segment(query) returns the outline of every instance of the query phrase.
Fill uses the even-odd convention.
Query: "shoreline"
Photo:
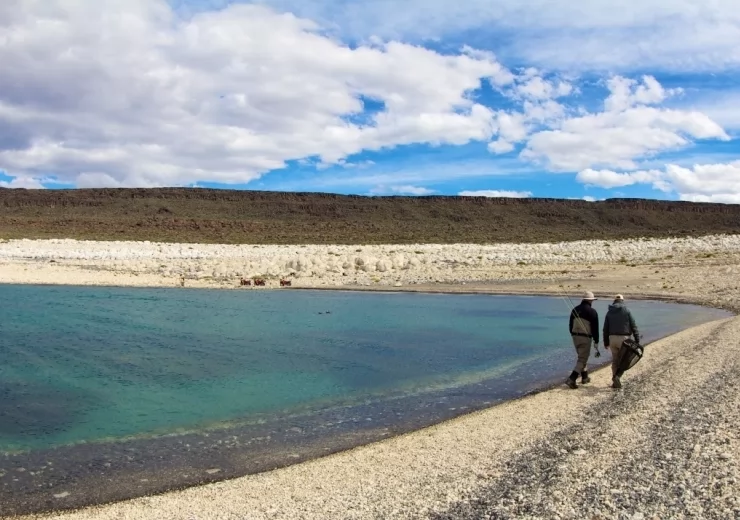
[[[233,246],[123,242],[80,242],[72,240],[20,240],[0,242],[0,283],[159,287],[184,287],[249,290],[282,289],[399,290],[434,292],[475,292],[549,295],[564,292],[573,299],[587,287],[601,296],[623,293],[671,301],[691,301],[738,312],[740,307],[735,296],[740,286],[733,278],[740,278],[740,234],[679,239],[640,239],[616,241],[586,241],[552,244],[513,244],[479,245],[471,244],[390,246]],[[239,278],[261,277],[267,282],[265,287],[239,287]],[[280,278],[291,281],[291,287],[279,287]]]
[[[494,289],[478,286],[450,285],[439,288],[429,285],[419,287],[407,286],[398,288],[392,287],[368,287],[347,285],[349,286],[313,286],[280,288],[274,287],[256,289],[260,291],[309,291],[344,292],[363,292],[393,294],[399,293],[414,294],[469,295],[552,297],[557,298],[569,297],[574,303],[578,296],[557,291],[550,291],[542,289],[533,291],[522,291],[510,286],[505,289]],[[25,285],[43,287],[55,287],[59,286],[78,287],[120,288],[143,289],[175,289],[190,290],[239,291],[244,289],[237,287],[204,286],[200,287],[172,287],[168,285],[156,285],[100,284],[37,282],[6,282],[0,281],[0,287],[7,285]],[[639,301],[652,301],[690,305],[695,305],[730,312],[735,315],[740,314],[740,306],[733,304],[724,307],[719,305],[706,303],[706,300],[688,296],[680,296],[655,293],[631,293],[629,299]]]
[[[465,415],[547,391],[557,386],[560,378],[556,373],[532,380],[528,377],[537,367],[537,359],[514,365],[509,371],[511,377],[503,388],[499,379],[491,376],[410,393],[398,391],[386,396],[372,395],[314,410],[290,410],[242,421],[230,421],[207,428],[109,441],[82,442],[45,449],[6,454],[4,468],[19,466],[27,470],[15,478],[26,484],[17,483],[18,496],[7,495],[0,488],[0,502],[20,518],[68,513],[148,496],[162,496],[180,489],[232,480],[292,466],[415,432],[444,423]],[[35,493],[35,489],[53,481],[57,493],[70,493],[63,501],[73,500],[56,510],[46,511],[39,506],[28,507],[21,504],[49,504],[50,493]],[[102,460],[117,469],[106,470],[96,463],[92,479],[83,476],[60,483],[60,474],[74,475],[77,469]],[[150,460],[156,460],[156,475],[148,475],[146,484],[140,483],[140,477],[154,470],[148,466]],[[85,490],[94,485],[98,498],[90,499]],[[36,472],[45,476],[36,484],[31,475]],[[244,454],[234,444],[250,445]],[[187,473],[187,479],[175,476]],[[107,482],[115,482],[113,489]]]
[[[71,510],[7,517],[14,520],[66,519],[71,520],[131,518],[135,519],[162,518],[166,519],[215,518],[238,519],[247,511],[253,512],[251,518],[432,518],[436,520],[480,517],[481,511],[474,509],[474,513],[465,510],[489,490],[477,484],[507,481],[510,477],[510,464],[524,456],[528,458],[539,451],[538,444],[544,441],[549,448],[552,442],[545,439],[553,432],[572,431],[573,423],[558,417],[559,410],[550,410],[554,395],[561,401],[564,394],[571,395],[558,382],[537,390],[430,426],[270,471],[134,499]],[[353,491],[336,494],[336,471],[365,483],[361,475],[369,471],[373,483],[384,492],[381,507],[362,499],[363,507],[353,506],[354,514],[348,516],[343,504],[353,498]],[[421,478],[424,488],[429,487],[429,476],[442,478],[449,459],[441,454],[453,447],[467,455],[464,468],[457,454],[452,465],[455,474],[466,476],[463,483],[453,485],[444,478],[444,495],[439,495],[438,485],[432,485],[435,500],[423,506],[413,490],[415,481]],[[594,382],[581,397],[583,402],[570,401],[571,412],[594,414],[609,401],[618,402],[619,395],[603,400],[606,388],[605,367],[591,372]],[[692,340],[710,336],[729,323],[735,325],[733,335],[740,330],[737,316],[706,323],[657,340],[654,344],[664,349],[669,342]],[[472,432],[474,440],[482,441],[486,433],[494,433],[492,464],[480,464],[481,454],[490,452],[472,447],[474,443],[465,437]],[[536,417],[532,430],[524,432],[508,425],[498,431],[491,423],[503,424],[495,419],[521,417]],[[599,453],[583,449],[577,442],[562,449],[559,456],[585,458]],[[647,371],[642,361],[629,375],[629,385],[636,387]],[[398,472],[412,476],[412,481],[406,481],[399,501],[395,486]],[[563,518],[562,513],[530,515],[526,509],[513,517],[520,518]],[[415,455],[402,457],[412,468],[402,469],[396,459],[398,453],[412,449]],[[731,455],[733,475],[739,476],[737,445]],[[719,515],[706,514],[703,518],[728,518],[726,511],[740,512],[740,503],[735,510],[721,510]],[[391,485],[378,485],[389,474],[382,468],[390,464]],[[319,477],[317,487],[303,485],[304,480]],[[660,511],[669,517],[679,510],[667,508]],[[737,479],[729,479],[734,491],[740,490]],[[352,489],[362,496],[362,486],[353,485]],[[311,497],[311,507],[306,507],[304,494]],[[421,469],[417,460],[419,450],[423,453]],[[294,495],[286,499],[284,493],[293,494],[300,489],[299,498]],[[443,439],[443,446],[433,446],[438,439]],[[449,487],[454,489],[454,499],[450,500]],[[626,510],[612,507],[612,513]],[[599,477],[604,469],[596,467]],[[605,388],[599,396],[597,387]],[[511,503],[503,508],[509,511]]]
[[[495,290],[484,288],[468,288],[460,290],[455,290],[451,287],[442,289],[405,287],[397,289],[387,288],[373,288],[345,286],[324,286],[322,287],[309,287],[293,288],[293,290],[302,290],[364,292],[399,293],[446,294],[503,296],[521,296],[544,297],[563,298],[563,293],[556,291],[518,291],[513,288],[501,290]],[[740,313],[740,307],[735,304],[724,306],[706,303],[706,300],[689,297],[676,296],[652,293],[631,293],[629,299],[639,301],[652,301],[697,306],[726,311],[737,317]],[[567,295],[576,304],[577,295]]]
[[[740,514],[740,501],[733,502],[732,496],[740,496],[740,439],[722,424],[737,425],[738,412],[732,408],[740,398],[737,335],[740,331],[740,295],[732,281],[740,266],[740,256],[733,246],[698,261],[693,252],[660,265],[644,260],[644,265],[594,264],[591,271],[556,279],[548,277],[566,269],[561,265],[540,264],[536,269],[499,266],[489,272],[508,271],[512,278],[445,283],[432,282],[382,286],[313,284],[304,278],[291,289],[559,296],[564,292],[575,301],[581,285],[605,299],[620,291],[629,299],[652,299],[721,308],[737,315],[691,328],[653,342],[644,360],[624,376],[625,388],[618,393],[608,388],[608,372],[602,368],[592,372],[593,384],[573,392],[558,385],[408,433],[280,469],[172,492],[64,513],[16,518],[61,518],[79,520],[90,518],[150,518],[151,513],[162,519],[209,518],[271,518],[477,518],[486,514],[532,518],[570,518],[575,503],[598,517],[643,512],[661,517],[691,514],[711,518],[726,518]],[[610,483],[602,490],[596,480],[606,480],[605,464],[620,464],[645,448],[644,460],[656,460],[654,466],[638,467],[636,479],[648,483],[666,478],[664,468],[689,472],[685,481],[692,492],[679,502],[659,489],[644,494],[651,501],[644,504],[639,496],[625,502],[610,492],[621,487],[618,479],[609,474]],[[663,418],[690,421],[681,410],[696,408],[703,422],[690,428],[713,430],[711,441],[699,440],[699,445],[716,454],[717,463],[697,468],[679,457],[665,458],[674,445],[684,445],[677,436],[692,437],[694,429],[672,433],[662,430]],[[577,427],[580,415],[596,417],[593,428],[602,445],[592,445]],[[23,261],[0,259],[0,282],[5,284],[9,265],[17,278],[23,278]],[[706,478],[724,490],[712,498],[716,513],[698,498],[707,492]],[[642,278],[657,273],[670,280],[671,288],[654,292],[644,285],[662,277]],[[664,446],[649,446],[644,432],[658,428]],[[87,270],[56,265],[46,274],[67,272],[73,279]],[[507,483],[517,476],[524,490],[531,481],[531,496],[516,492]],[[132,286],[140,277],[119,272],[117,286]],[[707,384],[713,384],[716,395],[724,395],[724,401],[709,400],[703,393]],[[589,505],[583,501],[584,482],[598,491]],[[629,399],[645,393],[635,410],[628,406]],[[531,471],[544,460],[552,462],[548,470]],[[620,439],[629,433],[640,442],[634,444]],[[623,415],[604,413],[615,405]],[[231,288],[220,282],[210,284],[210,288]],[[551,476],[547,482],[537,480],[540,473]],[[706,418],[701,409],[713,410]],[[704,345],[700,355],[695,344]],[[605,439],[602,430],[613,433]]]

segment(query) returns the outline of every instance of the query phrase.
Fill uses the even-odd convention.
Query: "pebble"
[[[631,396],[623,400],[610,400],[607,409],[597,399],[590,410],[582,412],[592,423],[587,432],[577,427],[550,433],[547,439],[511,464],[505,479],[491,484],[451,507],[443,514],[431,515],[432,520],[492,518],[619,518],[636,520],[671,518],[699,518],[725,520],[738,508],[734,496],[740,496],[738,466],[724,462],[731,459],[731,452],[717,449],[725,445],[729,434],[740,422],[740,390],[734,382],[740,379],[740,363],[733,331],[740,332],[740,318],[736,318],[727,329],[701,344],[701,350],[697,350],[695,339],[673,344],[677,356],[660,361],[661,375],[648,373],[639,378],[633,373],[625,376]],[[507,503],[496,499],[512,492],[528,498],[523,502]],[[690,455],[700,452],[724,464],[712,463]],[[553,500],[544,504],[532,499],[536,496],[549,496]],[[607,468],[599,478],[594,467]],[[604,432],[606,436],[595,436],[592,430]],[[670,452],[661,451],[668,446],[672,448]]]

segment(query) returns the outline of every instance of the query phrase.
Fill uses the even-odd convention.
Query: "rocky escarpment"
[[[740,229],[740,205],[730,205],[632,199],[612,199],[593,203],[579,200],[494,198],[438,196],[422,197],[371,197],[313,193],[296,193],[176,188],[157,189],[16,190],[0,189],[0,238],[67,238],[101,240],[147,240],[163,242],[273,244],[366,244],[552,242],[580,239],[611,239],[737,233]]]

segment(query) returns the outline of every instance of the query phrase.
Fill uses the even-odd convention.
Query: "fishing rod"
[[[568,308],[569,311],[575,313],[576,317],[580,322],[583,327],[584,323],[583,319],[580,315],[575,309],[575,306],[570,298],[558,282],[559,280],[555,278],[549,278],[544,281],[550,281],[555,285],[564,305]],[[598,347],[598,343],[594,342],[595,356],[597,358],[601,357],[601,353]]]
[[[575,309],[575,306],[570,298],[561,287],[557,285],[558,290],[563,298],[564,305],[569,306],[569,310],[575,314],[577,319],[580,320],[582,327],[584,324],[583,320],[579,314]],[[598,343],[594,342],[594,347],[596,352],[594,357],[599,358],[601,354],[598,347]]]

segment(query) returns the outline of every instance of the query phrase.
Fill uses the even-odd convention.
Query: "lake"
[[[545,297],[308,291],[240,291],[0,285],[0,455],[0,503],[13,513],[77,506],[99,500],[119,499],[276,467],[420,427],[535,390],[567,377],[576,358],[567,331],[568,304],[561,298]],[[696,306],[628,300],[646,342],[730,314]],[[117,483],[94,500],[83,490],[91,483],[115,475]],[[603,320],[608,301],[594,304]],[[609,353],[592,362],[609,362]]]

